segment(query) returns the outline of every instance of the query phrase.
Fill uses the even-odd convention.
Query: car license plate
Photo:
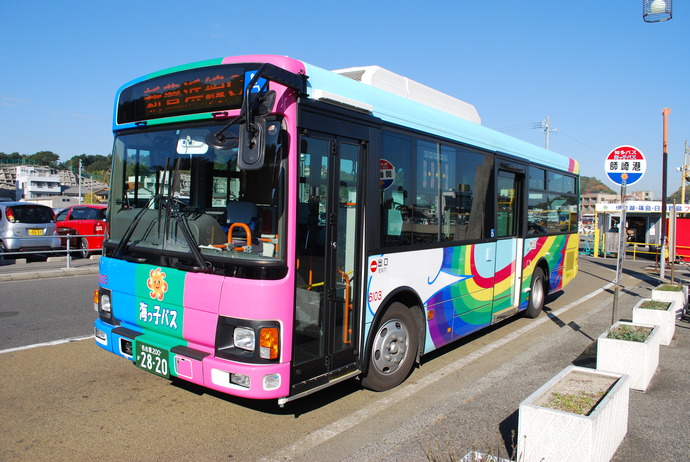
[[[167,350],[149,345],[145,343],[136,342],[135,362],[136,366],[161,377],[169,378],[169,354]]]
[[[29,235],[35,236],[38,235],[38,236],[43,235],[43,230],[41,229],[29,229]]]

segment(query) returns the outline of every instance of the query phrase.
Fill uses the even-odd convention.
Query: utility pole
[[[685,149],[683,152],[683,166],[681,183],[680,194],[680,203],[685,205],[685,183],[688,177],[688,154],[690,153],[688,150],[688,140],[685,140]]]
[[[667,229],[666,217],[667,213],[667,200],[666,196],[667,190],[668,137],[668,118],[671,113],[671,108],[665,108],[662,110],[663,124],[663,134],[662,169],[662,187],[661,222],[660,245],[661,252],[660,257],[660,279],[665,279],[665,269]]]
[[[78,171],[78,186],[79,204],[83,203],[82,202],[81,185],[82,182],[81,180],[82,170],[82,161],[80,158],[79,162]]]
[[[550,132],[555,132],[559,130],[555,129],[550,129],[550,117],[547,115],[545,120],[539,123],[534,123],[532,128],[543,130],[545,133],[545,149],[549,150],[550,146],[549,139]]]

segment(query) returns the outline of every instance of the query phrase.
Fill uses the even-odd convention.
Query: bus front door
[[[308,392],[356,373],[359,308],[357,299],[359,254],[356,250],[361,239],[358,206],[360,192],[359,183],[361,158],[364,145],[359,141],[310,132],[309,136],[303,135],[300,141],[297,247],[295,303],[296,307],[293,349],[292,395]]]

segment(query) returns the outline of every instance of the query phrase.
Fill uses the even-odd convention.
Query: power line
[[[533,124],[531,123],[524,123],[520,124],[514,125],[498,128],[496,130],[501,132],[512,131],[528,130],[533,128]]]
[[[608,153],[601,150],[588,145],[572,137],[566,133],[559,131],[560,134],[565,136],[577,143],[580,144],[585,147],[605,156],[608,154]]]

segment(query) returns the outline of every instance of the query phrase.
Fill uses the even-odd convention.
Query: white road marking
[[[59,345],[61,344],[91,339],[95,337],[92,335],[89,336],[69,338],[57,340],[49,342],[42,343],[24,346],[18,347],[2,350],[0,350],[0,354],[8,353],[25,350],[42,347]]]

